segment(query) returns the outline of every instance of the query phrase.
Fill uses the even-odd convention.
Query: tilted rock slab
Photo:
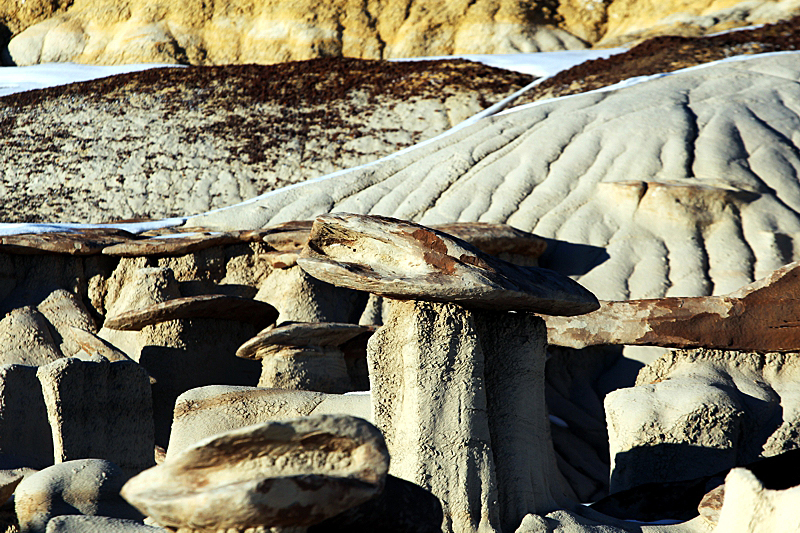
[[[767,277],[727,295],[689,298],[670,298],[616,302],[602,302],[599,310],[577,317],[544,317],[548,328],[548,343],[575,348],[604,344],[641,345],[687,348],[702,348],[767,352],[800,351],[800,263],[795,262],[778,269]]]
[[[723,470],[800,447],[800,407],[797,402],[800,364],[796,353],[773,353],[765,354],[702,349],[672,351],[640,371],[636,386],[613,391],[606,396],[605,403],[611,461],[611,493],[646,483],[678,481],[712,475]]]
[[[110,362],[100,358],[96,361],[85,361],[75,358],[62,358],[37,370],[53,437],[54,458],[56,463],[85,458],[102,458],[113,462],[130,475],[154,465],[154,434],[152,397],[149,377],[144,369],[133,361]]]
[[[209,531],[231,528],[243,529],[262,526],[305,526],[313,524],[366,501],[382,491],[389,464],[389,456],[381,432],[364,420],[346,416],[320,416],[269,422],[227,432],[204,440],[131,479],[121,490],[122,497],[164,526]]]
[[[691,69],[616,90],[547,101],[488,118],[448,136],[365,167],[289,189],[272,192],[248,204],[190,218],[189,224],[221,228],[255,228],[335,211],[390,216],[430,225],[458,220],[502,223],[555,240],[539,264],[572,276],[605,301],[729,293],[800,257],[800,246],[792,245],[800,231],[800,184],[790,176],[800,173],[800,114],[800,54],[793,52]]]
[[[308,243],[297,263],[312,276],[337,286],[343,286],[393,298],[456,302],[466,306],[502,310],[533,311],[550,314],[581,314],[596,309],[599,304],[592,294],[569,278],[544,269],[514,265],[485,254],[467,243],[441,232],[412,223],[384,217],[340,214],[319,216],[315,221]]]

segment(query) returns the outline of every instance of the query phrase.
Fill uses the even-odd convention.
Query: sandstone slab
[[[796,318],[800,312],[800,263],[792,263],[777,270],[766,277],[727,295],[689,298],[670,298],[616,302],[601,302],[600,310],[575,318],[545,317],[548,328],[548,341],[552,344],[577,348],[601,344],[644,345],[683,348],[703,348],[766,352],[794,352],[800,350],[800,332]]]
[[[465,242],[443,233],[412,223],[382,217],[341,214],[317,216],[308,244],[298,260],[299,265],[311,275],[330,283],[394,298],[454,302],[467,306],[503,310],[536,311],[549,314],[581,314],[597,308],[598,304],[591,293],[570,279],[547,270],[513,265],[483,253]]]
[[[163,525],[176,528],[184,527],[207,531],[231,528],[243,529],[262,526],[302,526],[314,524],[370,499],[383,489],[389,458],[383,438],[375,427],[363,420],[345,416],[320,416],[265,423],[227,432],[204,440],[131,479],[122,489],[122,496]]]

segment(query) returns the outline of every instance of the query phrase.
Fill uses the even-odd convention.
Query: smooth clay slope
[[[574,276],[602,300],[728,293],[788,262],[800,259],[795,240],[800,234],[800,53],[789,52],[691,69],[616,90],[588,93],[545,101],[486,119],[454,134],[381,162],[318,182],[273,192],[247,204],[188,219],[191,226],[254,228],[334,211],[388,215],[429,224],[457,221],[501,222],[556,240],[541,263]]]

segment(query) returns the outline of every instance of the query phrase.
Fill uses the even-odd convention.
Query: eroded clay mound
[[[438,134],[532,81],[528,76],[465,61],[389,62],[332,58],[268,66],[200,67],[150,70],[65,86],[15,94],[0,99],[0,135],[5,143],[0,150],[0,195],[3,199],[2,222],[100,222],[117,219],[179,216],[233,204],[276,188],[371,161]]]
[[[610,92],[587,94],[550,101],[486,119],[455,134],[380,163],[294,189],[279,191],[247,205],[189,219],[190,225],[254,227],[336,211],[390,216],[429,225],[453,221],[503,222],[544,237],[557,239],[539,263],[574,276],[601,299],[616,300],[665,296],[723,294],[736,289],[799,257],[793,240],[800,230],[800,188],[795,178],[800,168],[800,82],[800,54],[787,53],[695,69]]]

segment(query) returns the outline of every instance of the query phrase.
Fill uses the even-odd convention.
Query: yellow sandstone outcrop
[[[330,0],[312,3],[282,0],[235,0],[219,3],[196,0],[130,0],[121,2],[106,0],[76,0],[66,11],[29,27],[14,37],[9,44],[10,57],[18,65],[67,60],[85,63],[175,62],[197,64],[270,63],[330,56],[346,56],[362,58],[387,58],[468,53],[503,53],[543,51],[586,47],[583,42],[552,24],[556,13],[521,0],[451,0],[444,2],[437,0]]]
[[[330,56],[342,56],[372,59],[475,53],[507,53],[546,51],[626,44],[662,34],[697,36],[746,25],[775,22],[800,13],[800,0],[447,0],[329,0],[313,3],[300,0],[73,0],[0,0],[0,45],[9,32],[13,35],[7,49],[3,51],[4,62],[20,65],[57,61],[103,64],[150,62],[200,64],[273,63]]]

